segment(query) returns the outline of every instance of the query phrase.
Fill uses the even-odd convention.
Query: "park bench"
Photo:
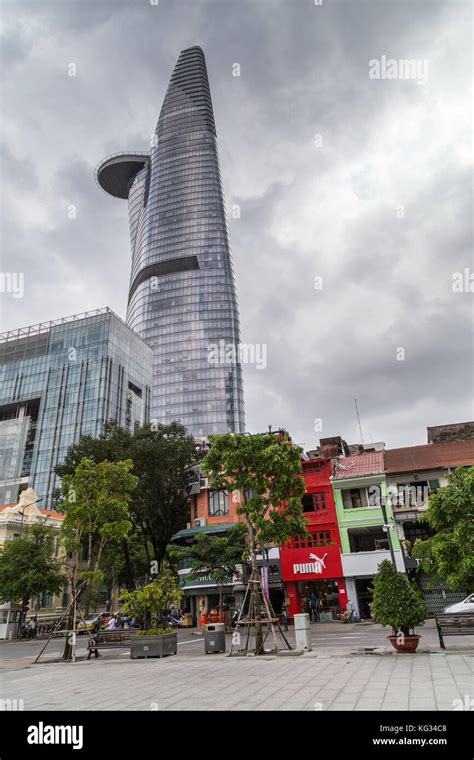
[[[99,656],[99,649],[124,648],[130,645],[132,639],[136,634],[136,629],[118,629],[120,630],[100,631],[92,635],[92,636],[88,643],[88,661],[90,658],[93,651],[96,658]]]
[[[449,636],[453,636],[474,635],[474,613],[442,613],[435,616],[439,639],[441,647],[445,650],[444,637]]]

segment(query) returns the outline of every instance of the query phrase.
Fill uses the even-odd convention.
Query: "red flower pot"
[[[421,636],[417,635],[410,636],[404,636],[401,641],[399,636],[389,636],[387,637],[396,651],[400,652],[404,652],[408,653],[415,652],[418,646]]]

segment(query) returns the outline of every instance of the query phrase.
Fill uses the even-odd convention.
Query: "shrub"
[[[158,625],[149,630],[153,632],[157,631],[163,632],[169,632],[166,620],[166,615],[171,605],[178,602],[182,594],[177,580],[174,576],[164,573],[157,579],[139,589],[124,593],[119,600],[124,602],[124,610],[125,614],[140,620],[149,620],[153,617]],[[161,631],[161,627],[167,630]]]
[[[160,626],[162,627],[152,629],[142,630],[137,631],[137,636],[151,636],[167,634],[173,632],[173,628],[170,626]]]
[[[407,637],[415,626],[423,623],[427,615],[427,607],[420,595],[413,587],[403,573],[397,571],[391,561],[383,560],[378,567],[378,571],[373,580],[373,600],[371,610],[374,621],[383,626],[390,625],[395,636],[400,630]]]

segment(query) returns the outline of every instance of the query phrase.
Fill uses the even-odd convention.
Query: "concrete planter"
[[[167,634],[142,636],[138,635],[134,636],[131,642],[131,646],[130,655],[131,659],[157,657],[165,657],[177,653],[177,634],[173,632]]]

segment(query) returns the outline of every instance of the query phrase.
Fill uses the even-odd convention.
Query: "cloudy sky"
[[[94,183],[94,167],[106,155],[123,149],[148,150],[171,72],[181,48],[200,43],[206,55],[217,126],[222,173],[228,206],[239,205],[241,218],[229,220],[241,314],[242,342],[268,345],[267,369],[244,367],[247,430],[262,431],[270,424],[288,428],[296,441],[313,448],[320,437],[342,434],[351,443],[360,439],[354,405],[357,397],[365,442],[383,440],[390,447],[426,443],[426,426],[473,419],[472,294],[466,286],[453,288],[453,275],[473,268],[472,196],[470,3],[461,1],[402,0],[266,0],[23,0],[0,0],[2,69],[2,272],[24,272],[24,298],[0,292],[2,331],[107,305],[124,318],[130,263],[127,204],[104,194]],[[369,61],[415,59],[426,76],[392,79],[369,79]],[[68,217],[70,204],[78,209],[75,220]]]

